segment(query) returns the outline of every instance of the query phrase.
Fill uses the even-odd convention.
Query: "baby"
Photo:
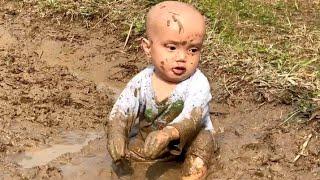
[[[197,67],[200,59],[200,54],[205,34],[205,19],[192,5],[175,1],[164,1],[151,8],[147,15],[146,24],[147,38],[142,39],[141,45],[147,57],[152,59],[152,65],[146,68],[136,75],[127,85],[113,106],[106,128],[108,140],[108,150],[115,163],[130,156],[130,160],[143,161],[162,161],[173,160],[182,155],[185,157],[183,165],[183,179],[197,179],[205,176],[213,151],[214,144],[213,129],[209,114],[209,103],[211,99],[210,86],[207,79]]]

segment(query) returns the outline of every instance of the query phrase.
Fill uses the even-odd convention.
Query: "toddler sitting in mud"
[[[152,65],[146,68],[136,75],[127,85],[115,103],[108,119],[106,129],[108,140],[108,150],[115,163],[127,158],[137,161],[162,161],[173,160],[184,154],[183,173],[183,179],[195,179],[204,177],[207,172],[207,168],[212,155],[214,146],[213,129],[208,110],[211,98],[210,87],[207,79],[197,67],[200,59],[200,54],[205,34],[205,21],[200,12],[190,5],[174,1],[165,1],[151,8],[147,15],[146,26],[147,38],[142,39],[142,47],[145,53],[152,61]]]

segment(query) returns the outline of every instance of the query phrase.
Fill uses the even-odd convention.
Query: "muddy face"
[[[174,82],[179,82],[189,77],[193,74],[197,67],[200,59],[200,54],[202,46],[203,37],[193,38],[193,42],[182,39],[180,40],[173,38],[167,38],[165,35],[153,40],[155,41],[150,45],[150,55],[152,59],[152,62],[155,67],[155,72],[162,78],[169,81]]]
[[[147,55],[152,58],[152,62],[155,67],[155,71],[158,75],[158,76],[167,81],[174,82],[181,82],[192,75],[197,67],[200,59],[200,51],[202,47],[205,31],[205,24],[203,16],[193,8],[189,6],[178,4],[180,3],[165,2],[166,8],[161,9],[159,5],[159,7],[152,8],[148,14],[147,21],[147,28],[148,40],[142,41],[142,46]],[[149,43],[152,39],[153,43]],[[189,41],[191,37],[192,41]]]

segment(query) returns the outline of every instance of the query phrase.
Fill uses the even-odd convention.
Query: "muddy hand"
[[[108,142],[107,147],[109,153],[114,162],[117,162],[122,159],[125,158],[126,142],[125,137],[121,136],[123,135],[117,135],[119,136],[115,136],[108,138]]]
[[[170,141],[170,138],[168,134],[160,130],[161,131],[155,131],[150,133],[147,137],[145,141],[144,148],[144,153],[147,159],[148,158],[154,159],[158,157],[162,151],[166,148]]]
[[[148,158],[154,159],[156,158],[163,153],[165,149],[168,145],[170,141],[179,139],[179,133],[177,129],[171,126],[167,126],[161,130],[155,131],[150,133],[147,137],[145,141],[144,148],[144,153],[147,159]]]

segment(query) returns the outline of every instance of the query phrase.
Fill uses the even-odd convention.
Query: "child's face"
[[[171,20],[171,26],[169,26],[169,20],[167,25],[163,26],[157,26],[157,28],[151,35],[149,40],[144,39],[142,43],[144,47],[146,54],[150,57],[155,68],[156,73],[164,80],[176,83],[180,82],[186,79],[192,75],[195,71],[198,65],[200,58],[200,54],[203,42],[204,36],[204,27],[198,27],[200,26],[204,26],[203,23],[191,22],[177,23]]]

